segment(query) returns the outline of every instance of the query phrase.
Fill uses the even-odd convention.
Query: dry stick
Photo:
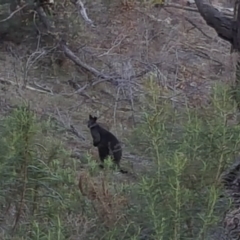
[[[211,39],[213,38],[209,36],[200,28],[191,20],[188,18],[184,16],[183,16],[186,21],[190,23],[193,27],[200,31],[203,35],[210,39]],[[168,9],[164,9],[165,11],[172,15],[176,16],[176,13],[171,13],[173,12],[166,10]]]
[[[53,96],[53,92],[52,89],[51,89],[47,87],[43,87],[34,81],[33,82],[38,88],[49,92],[52,93]]]
[[[82,92],[91,85],[87,84],[89,83],[86,84],[82,87],[78,84],[74,82],[71,80],[68,81],[68,82],[70,86],[74,88],[74,90],[76,90],[75,92],[68,94],[69,93],[64,93],[61,95],[66,96],[72,96],[77,93],[77,94],[81,94],[82,96]]]
[[[35,88],[28,85],[26,85],[26,89],[32,90],[35,91],[42,93],[48,93],[52,95],[53,95],[52,91],[51,91],[47,89],[42,88],[42,90],[38,89]],[[0,83],[5,84],[16,86],[18,86],[18,84],[12,81],[3,79],[4,78],[0,78]]]
[[[85,139],[74,127],[74,126],[69,123],[71,121],[69,120],[68,124],[66,124],[66,123],[63,119],[61,114],[58,108],[56,108],[59,118],[58,120],[56,117],[54,117],[57,121],[61,123],[64,128],[69,132],[70,132],[76,136],[80,139],[85,141]],[[70,118],[68,114],[68,119],[70,119]]]
[[[108,50],[108,51],[103,53],[98,56],[99,57],[106,56],[104,55],[109,55],[112,50],[120,45],[122,42],[127,36],[128,35],[124,35],[121,39],[118,39],[119,37],[116,38],[111,48],[109,49]]]
[[[3,22],[4,22],[10,19],[11,18],[18,12],[30,4],[26,4],[24,5],[21,7],[20,7],[13,12],[6,18],[0,21],[0,23]]]
[[[131,85],[131,82],[130,84],[130,89],[129,87],[130,95],[130,101],[131,105],[132,115],[133,125],[135,126],[136,123],[134,113],[134,104],[133,97],[133,93]],[[130,82],[130,79],[129,80]]]
[[[222,66],[224,64],[219,61],[212,58],[206,53],[196,48],[197,47],[193,48],[190,44],[189,46],[187,43],[184,44],[192,50],[194,50],[195,54],[194,52],[195,55],[200,57],[206,59],[210,60],[216,63],[217,63],[217,64]],[[205,49],[206,51],[208,50],[206,49]],[[202,48],[202,50],[203,49],[205,48]],[[197,48],[200,48],[201,49],[200,47]]]
[[[195,28],[200,31],[203,35],[212,40],[212,37],[208,36],[201,28],[196,25],[193,21],[186,17],[183,18],[188,22]]]
[[[86,11],[86,7],[85,9],[83,2],[80,0],[75,0],[77,1],[71,0],[71,2],[75,5],[78,10],[80,14],[87,23],[89,24],[93,27],[95,27],[94,23],[93,22],[88,16]]]
[[[114,106],[114,112],[113,116],[114,120],[114,124],[116,127],[116,116],[117,106],[119,98],[119,95],[120,87],[118,87],[117,92],[116,100]]]
[[[73,125],[70,125],[70,129],[67,130],[72,133],[79,138],[83,140],[85,140],[85,138],[81,135],[80,135]]]
[[[46,55],[54,49],[55,47],[47,51],[43,50],[45,49],[39,51],[39,50],[36,51],[29,56],[25,65],[23,68],[24,68],[24,73],[23,82],[24,82],[23,86],[25,87],[27,85],[28,79],[28,73],[30,69],[33,65],[34,64],[43,56]],[[42,88],[41,86],[40,88]]]
[[[60,48],[70,60],[72,60],[75,64],[94,75],[96,77],[101,78],[107,80],[113,80],[113,77],[103,74],[94,68],[86,64],[79,59],[66,45],[62,40],[60,43]]]
[[[59,119],[63,126],[66,127],[67,125],[63,119],[61,114],[60,113],[58,106],[56,109],[59,117]],[[69,115],[67,116],[69,117]],[[69,119],[70,118],[68,118],[68,119]]]
[[[165,8],[175,8],[189,11],[198,12],[198,9],[196,8],[185,6],[183,6],[178,4],[170,3],[172,4],[167,4],[162,7]]]

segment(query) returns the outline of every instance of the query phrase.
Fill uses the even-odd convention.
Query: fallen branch
[[[70,118],[68,114],[67,113],[68,117],[68,123],[65,122],[67,121],[64,121],[60,112],[58,108],[56,108],[58,115],[59,118],[53,117],[59,122],[60,122],[63,127],[64,128],[68,131],[66,132],[69,132],[73,134],[79,138],[80,139],[85,141],[85,138],[75,129],[73,125],[70,124]]]
[[[70,129],[67,130],[72,133],[79,138],[83,140],[85,140],[85,138],[81,135],[80,135],[73,125],[70,125]]]
[[[81,94],[86,88],[90,86],[89,84],[86,84],[82,87],[75,81],[71,79],[69,81],[68,79],[68,84],[75,90],[77,90],[73,93],[69,94],[62,94],[66,96],[71,96],[77,93],[77,94]]]
[[[40,19],[46,28],[49,34],[52,35],[57,35],[55,34],[54,33],[54,25],[48,18],[43,8],[42,7],[38,7],[37,6],[36,11],[38,14],[40,18]]]
[[[79,59],[63,42],[62,40],[60,43],[60,48],[70,60],[72,60],[75,64],[94,75],[95,77],[104,79],[108,80],[112,80],[114,79],[110,76],[103,74],[94,68],[86,64]]]
[[[11,18],[18,12],[27,6],[29,5],[27,4],[23,5],[22,7],[20,7],[13,12],[6,18],[0,21],[0,23],[3,22],[4,22],[10,19]]]
[[[106,56],[104,55],[109,55],[112,50],[120,45],[122,42],[127,36],[128,35],[125,35],[119,39],[119,38],[118,36],[116,40],[115,38],[115,40],[112,47],[106,52],[103,53],[98,56],[99,57]]]
[[[169,4],[164,5],[164,8],[175,8],[184,10],[189,11],[198,12],[198,9],[196,8],[185,6],[178,4],[171,3]]]
[[[42,93],[48,93],[52,95],[53,95],[52,91],[51,91],[47,89],[42,88],[42,90],[40,89],[35,88],[28,85],[26,85],[25,88],[31,90],[36,91]],[[18,86],[19,86],[19,84],[9,80],[6,80],[2,78],[0,78],[0,83],[9,85]]]
[[[212,37],[208,36],[201,28],[196,25],[193,21],[186,17],[184,17],[187,22],[188,22],[195,28],[199,31],[206,37],[210,39],[212,39]]]
[[[86,7],[85,9],[83,2],[80,0],[71,0],[71,1],[77,8],[80,14],[86,22],[92,26],[92,27],[96,27],[95,26],[93,22],[88,16],[86,11]]]
[[[51,89],[44,87],[43,87],[34,81],[34,84],[40,89],[44,91],[46,91],[52,94],[53,96],[53,92],[52,89]]]

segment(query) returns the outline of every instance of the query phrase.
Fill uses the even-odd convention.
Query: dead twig
[[[63,118],[58,108],[56,108],[57,113],[59,118],[57,119],[55,116],[55,119],[61,123],[63,127],[68,131],[66,132],[69,132],[73,134],[79,138],[80,139],[85,141],[85,138],[75,129],[73,125],[70,124],[71,120],[71,119],[68,113],[67,114],[67,124],[65,120],[63,120]]]
[[[52,89],[47,88],[49,87],[44,87],[40,85],[34,81],[34,85],[35,85],[40,89],[48,92],[52,94],[53,96],[53,92]]]
[[[104,55],[109,55],[112,50],[121,44],[123,40],[128,36],[126,35],[125,35],[119,39],[119,37],[116,38],[114,42],[112,47],[106,52],[98,56],[99,57],[106,56]]]
[[[85,138],[81,135],[79,133],[72,124],[71,126],[70,124],[70,129],[68,131],[72,133],[79,138],[83,140],[85,140]]]
[[[40,89],[35,88],[28,85],[26,85],[25,88],[31,90],[36,91],[42,93],[49,93],[52,95],[54,94],[50,91],[46,89],[41,88],[43,89],[42,90]],[[0,78],[0,83],[3,84],[11,85],[15,86],[19,86],[18,84],[12,81],[3,79],[4,78]]]
[[[206,37],[210,39],[212,39],[212,37],[208,36],[201,28],[196,25],[193,21],[186,17],[184,17],[187,22],[188,22],[195,28],[199,31]]]
[[[13,12],[6,18],[0,21],[0,23],[3,22],[4,22],[10,19],[11,18],[18,12],[30,4],[25,4],[21,7],[20,7]]]
[[[205,36],[210,39],[211,39],[213,38],[209,36],[199,27],[191,20],[188,18],[184,16],[180,16],[182,17],[194,27],[192,28],[195,28],[199,31]],[[172,12],[166,9],[164,9],[165,11],[172,15],[176,16],[176,13],[172,13]],[[189,29],[188,31],[190,31]]]
[[[205,48],[200,46],[196,46],[194,47],[186,43],[183,45],[187,46],[187,48],[192,50],[194,54],[195,55],[200,57],[206,59],[210,60],[222,66],[224,64],[219,61],[215,59],[214,60],[211,56],[210,57],[208,53],[206,53],[208,51],[209,53],[209,50]],[[206,52],[203,52],[202,49],[206,51]]]
[[[83,2],[80,0],[71,0],[71,1],[77,8],[80,14],[86,22],[92,26],[92,27],[96,27],[95,26],[93,22],[88,16],[86,11],[86,7],[85,9]]]
[[[61,95],[66,96],[72,96],[77,93],[78,94],[82,94],[82,93],[86,88],[90,86],[88,83],[86,84],[82,87],[75,81],[71,79],[69,81],[68,79],[68,84],[75,90],[76,90],[75,92],[68,94],[69,93],[64,93]]]
[[[44,56],[45,56],[52,51],[55,47],[49,50],[41,49],[34,52],[29,56],[24,66],[23,67],[24,78],[23,76],[24,87],[27,84],[28,80],[28,73],[32,66]]]
[[[189,11],[198,12],[198,9],[193,7],[185,6],[178,4],[170,3],[165,5],[164,4],[163,8],[175,8],[184,10]]]
[[[103,74],[94,68],[86,64],[79,59],[66,45],[62,40],[60,43],[60,48],[70,60],[71,60],[78,66],[82,68],[88,72],[89,72],[93,75],[98,78],[101,78],[107,80],[113,80],[113,77]]]

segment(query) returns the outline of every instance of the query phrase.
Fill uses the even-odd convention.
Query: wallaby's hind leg
[[[102,147],[98,147],[98,151],[100,160],[102,162],[99,166],[100,168],[104,168],[103,163],[104,163],[104,159],[107,158],[108,154],[109,156],[109,149],[107,148]]]
[[[117,166],[121,173],[128,173],[128,171],[126,170],[121,169],[120,165],[120,161],[122,156],[122,149],[120,145],[119,144],[115,146],[114,149],[113,151],[112,149],[113,160],[114,162]]]
[[[120,166],[119,161],[114,160],[114,162],[121,173],[126,174],[124,173],[128,173],[128,171],[127,170],[123,170]]]
[[[120,165],[118,163],[116,164],[120,172],[124,174],[128,173],[128,171],[126,170],[121,169]]]

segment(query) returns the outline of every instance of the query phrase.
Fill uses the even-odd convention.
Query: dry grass
[[[107,180],[105,176],[98,177],[94,177],[90,176],[89,172],[81,171],[79,179],[79,183],[78,185],[82,195],[86,197],[89,201],[90,200],[97,215],[99,219],[106,227],[110,228],[114,226],[121,221],[125,221],[124,220],[123,208],[127,206],[128,201],[126,197],[119,193],[115,193]]]

